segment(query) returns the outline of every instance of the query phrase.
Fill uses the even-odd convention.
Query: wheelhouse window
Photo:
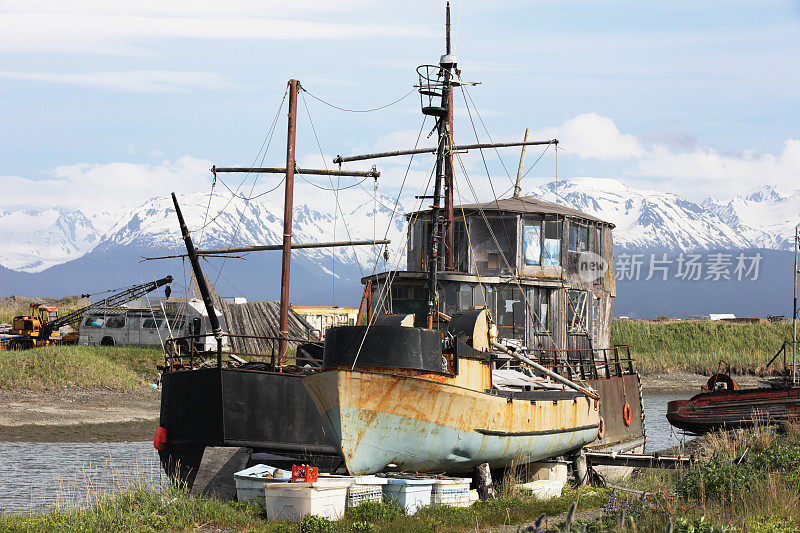
[[[547,333],[550,329],[548,320],[549,316],[549,302],[551,289],[536,287],[528,290],[528,300],[531,329],[534,333]]]
[[[570,225],[570,235],[569,250],[571,251],[582,252],[588,250],[588,226],[572,223]]]
[[[567,330],[571,333],[588,333],[588,291],[572,290],[567,290],[567,307],[566,311],[567,323]]]
[[[536,266],[541,265],[542,253],[542,221],[525,220],[523,224],[523,256],[524,264],[529,266],[534,265]]]
[[[507,286],[498,289],[497,315],[498,333],[501,338],[512,339],[518,339],[524,341],[525,337],[525,304],[522,291],[519,288]]]
[[[561,261],[560,253],[561,251],[561,234],[562,224],[560,220],[545,220],[544,225],[543,265],[548,266],[561,266]]]
[[[470,220],[470,238],[475,265],[478,275],[513,274],[516,266],[517,232],[516,217],[490,217],[486,219],[482,217],[475,217]]]

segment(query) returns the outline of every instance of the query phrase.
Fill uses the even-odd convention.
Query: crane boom
[[[55,331],[65,325],[75,322],[89,310],[97,308],[109,308],[118,307],[126,303],[136,299],[173,281],[173,276],[167,276],[158,280],[134,286],[74,311],[42,325],[42,329],[47,329],[49,337],[49,332]]]

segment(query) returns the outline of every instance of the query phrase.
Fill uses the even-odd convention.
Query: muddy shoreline
[[[103,442],[148,441],[152,439],[154,431],[158,424],[160,401],[160,391],[149,389],[131,393],[121,393],[102,390],[84,391],[18,391],[0,390],[0,441],[61,442]],[[670,393],[692,395],[698,393],[707,380],[707,376],[682,372],[642,375],[642,386],[644,395]],[[742,387],[756,386],[759,378],[752,376],[734,376]]]

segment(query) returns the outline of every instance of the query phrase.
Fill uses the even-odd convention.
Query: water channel
[[[166,480],[151,442],[70,443],[26,442],[0,442],[0,512],[13,513],[46,509],[61,504],[70,506],[85,505],[100,495],[132,484],[153,486]],[[644,397],[645,416],[647,431],[647,451],[652,452],[675,446],[689,438],[674,430],[665,419],[667,401],[687,396],[672,394],[651,394]]]

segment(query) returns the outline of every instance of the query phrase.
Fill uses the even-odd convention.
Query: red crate
[[[318,468],[304,465],[296,465],[292,467],[291,482],[295,483],[302,482],[318,482]]]

